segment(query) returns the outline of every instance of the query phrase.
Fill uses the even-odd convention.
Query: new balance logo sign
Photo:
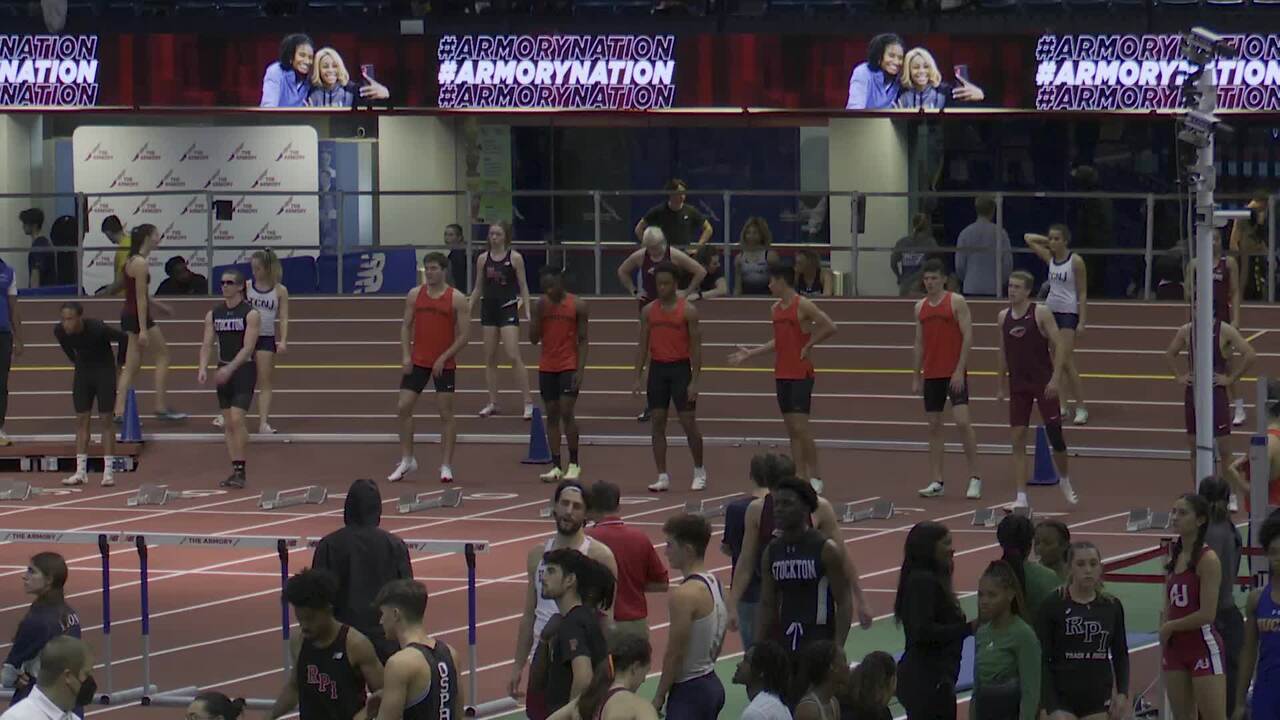
[[[380,291],[384,282],[384,270],[386,259],[384,253],[368,253],[361,255],[359,266],[354,284],[353,293],[360,294],[374,294]]]

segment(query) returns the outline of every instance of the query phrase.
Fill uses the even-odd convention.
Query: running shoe
[[[264,423],[259,426],[259,434],[269,435],[277,433],[277,430],[269,424]]]
[[[1246,415],[1245,408],[1241,405],[1236,405],[1232,422],[1233,426],[1240,426],[1244,424],[1246,420]]]
[[[822,495],[824,488],[824,484],[822,480],[818,478],[810,478],[809,483],[814,490],[818,495]]]
[[[1079,503],[1079,498],[1072,486],[1069,479],[1063,477],[1058,483],[1063,496],[1070,505],[1075,505]]]
[[[111,472],[104,472],[103,476],[100,483],[102,487],[113,487],[115,484],[114,474]]]
[[[233,471],[225,480],[220,483],[220,487],[226,487],[238,489],[242,489],[246,486],[247,482],[246,476],[238,472]]]
[[[581,470],[580,466],[574,463],[570,463],[567,468],[564,474],[564,480],[578,481],[581,475]]]
[[[539,475],[539,479],[544,483],[558,483],[564,478],[564,474],[559,467],[554,467],[549,471]]]
[[[966,499],[980,499],[982,492],[982,480],[976,476],[970,478],[966,494]]]
[[[944,483],[937,481],[933,481],[927,486],[919,490],[918,495],[925,498],[940,497],[944,494]]]
[[[526,403],[524,406],[523,415],[523,419],[527,421],[532,419],[534,406],[530,403]]]
[[[705,468],[699,467],[695,467],[693,473],[693,479],[691,485],[691,490],[696,491],[702,491],[706,489],[707,485],[707,474]]]
[[[215,416],[212,422],[213,426],[219,428],[223,428],[225,424],[224,416],[220,414]]]
[[[646,406],[636,417],[637,422],[648,422],[651,418],[649,409]]]
[[[179,421],[187,419],[189,415],[187,413],[177,412],[170,409],[157,411],[155,414],[155,418],[163,421]]]
[[[418,465],[415,458],[402,458],[395,469],[386,479],[390,482],[396,482],[402,479],[410,473],[418,470]]]
[[[0,430],[0,446],[9,446],[13,444],[12,439],[2,430]]]
[[[442,465],[440,469],[440,482],[443,484],[451,484],[454,480],[452,471],[450,467],[446,465]]]
[[[669,490],[670,486],[670,476],[666,473],[660,473],[656,482],[648,486],[648,490],[652,492],[664,492]]]
[[[1228,511],[1233,513],[1239,510],[1238,496],[1234,493],[1229,496]]]
[[[124,419],[122,415],[113,415],[113,424],[118,425],[124,425]]]
[[[87,474],[82,472],[77,472],[72,475],[62,480],[61,483],[64,486],[71,487],[87,484]]]
[[[1089,417],[1088,410],[1083,406],[1077,406],[1075,412],[1074,416],[1072,421],[1074,425],[1083,425],[1087,424]]]
[[[1029,503],[1025,494],[1020,493],[1016,496],[1015,500],[1010,507],[1015,510],[1029,508]]]
[[[492,403],[489,403],[478,412],[478,416],[482,418],[487,418],[493,415],[499,414],[499,410],[496,404]]]

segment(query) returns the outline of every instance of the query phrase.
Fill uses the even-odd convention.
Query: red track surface
[[[194,684],[254,697],[272,697],[280,684],[279,579],[275,553],[158,547],[151,552],[153,680],[163,690]],[[384,527],[410,538],[490,540],[493,550],[478,559],[480,699],[499,697],[507,675],[522,596],[524,552],[552,529],[536,512],[548,499],[518,445],[461,445],[454,468],[469,497],[461,509],[411,516],[395,515],[394,496],[403,488],[386,485]],[[283,362],[279,377],[276,411],[281,432],[390,433],[396,370],[397,303],[386,300],[309,300],[295,303],[294,348]],[[254,493],[179,500],[161,508],[126,509],[125,497],[138,482],[167,481],[173,488],[211,488],[226,472],[225,453],[219,443],[165,441],[148,444],[138,473],[123,476],[122,486],[0,508],[0,527],[300,536],[324,534],[341,524],[340,498],[322,507],[259,513]],[[828,450],[823,453],[828,495],[833,502],[889,498],[906,512],[891,520],[848,527],[846,537],[878,613],[890,610],[904,532],[919,519],[939,519],[956,530],[959,590],[972,590],[982,566],[994,555],[993,534],[967,524],[973,508],[1008,500],[1007,458],[983,456],[988,496],[981,504],[953,498],[925,502],[914,496],[926,477],[924,453]],[[1095,307],[1080,357],[1083,372],[1115,376],[1086,380],[1095,415],[1089,427],[1068,429],[1068,440],[1077,447],[1182,448],[1180,391],[1169,382],[1130,376],[1164,374],[1158,355],[1187,311],[1179,306]],[[834,347],[821,351],[816,419],[822,439],[923,439],[919,401],[909,395],[909,306],[900,301],[823,303],[842,326]],[[1186,462],[1073,457],[1072,477],[1084,500],[1069,511],[1053,488],[1032,491],[1037,513],[1060,512],[1076,534],[1093,535],[1109,557],[1152,546],[1155,538],[1122,535],[1124,510],[1134,505],[1163,505],[1187,484]],[[591,366],[580,410],[586,434],[629,436],[644,434],[634,421],[628,371],[635,328],[629,302],[596,302]],[[250,447],[250,488],[320,484],[341,493],[354,477],[382,477],[398,454],[392,445],[365,443],[269,443]],[[49,339],[32,320],[52,323],[54,303],[24,302],[29,348],[11,382],[13,397],[8,430],[19,435],[69,432],[69,375],[56,348],[31,346]],[[708,371],[700,411],[708,437],[781,437],[768,373]],[[660,521],[694,495],[682,490],[653,498],[642,490],[652,475],[647,447],[584,448],[586,479],[609,478],[636,500],[623,510],[660,542]],[[136,554],[123,547],[112,559],[116,686],[139,683]],[[460,556],[415,558],[415,571],[431,587],[430,625],[450,643],[465,645],[465,566]],[[763,301],[705,303],[707,366],[719,367],[734,344],[765,339]],[[100,580],[96,547],[58,547],[73,563],[69,591],[92,643],[100,645]],[[192,370],[176,370],[174,405],[199,415],[174,429],[145,421],[145,431],[212,433],[213,392],[195,387]],[[708,447],[712,487],[699,499],[735,495],[746,487],[744,466],[756,447]],[[0,612],[11,629],[25,610],[18,575],[35,545],[1,547]],[[991,377],[975,375],[975,409],[983,442],[1004,442],[1003,409],[990,401]],[[165,325],[177,366],[193,363],[198,323],[180,321]],[[517,418],[464,418],[461,432],[520,436],[528,427]],[[459,410],[467,416],[484,402],[479,370],[461,371]],[[670,450],[678,488],[688,478],[688,454],[677,446]],[[665,606],[650,605],[656,652],[662,652]],[[1249,309],[1245,325],[1265,327],[1274,309]],[[995,368],[992,352],[979,350],[972,364],[976,372]],[[417,454],[426,469],[434,466],[437,448],[423,445]],[[980,303],[974,319],[989,324],[998,306]],[[181,303],[181,316],[194,320],[207,304]],[[130,708],[124,717],[160,717],[173,712]],[[993,330],[982,324],[975,345],[992,347]],[[419,431],[434,432],[426,396]],[[114,318],[115,308],[92,302],[89,313]],[[958,456],[948,456],[951,479],[962,479]],[[408,487],[436,488],[425,471]],[[724,578],[727,561],[713,550],[712,562]],[[309,562],[307,550],[292,555],[294,570]],[[478,364],[479,349],[470,347],[461,362]],[[736,636],[728,640],[725,653],[736,651]],[[30,476],[46,486],[57,477]]]

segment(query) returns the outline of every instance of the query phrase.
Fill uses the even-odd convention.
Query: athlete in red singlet
[[[1225,468],[1230,464],[1231,453],[1230,446],[1231,423],[1227,390],[1254,364],[1257,355],[1251,346],[1232,325],[1216,320],[1213,336],[1213,424],[1220,467]],[[1191,322],[1180,327],[1165,354],[1166,360],[1178,384],[1184,387],[1184,420],[1191,456],[1190,468],[1193,482],[1196,481],[1195,459],[1196,433],[1194,390],[1194,342]],[[1238,495],[1241,487],[1230,476],[1224,473]],[[1187,363],[1184,369],[1178,356],[1187,352]]]
[[[702,363],[701,337],[696,308],[677,292],[677,269],[672,263],[662,263],[655,270],[657,298],[645,308],[641,315],[641,334],[636,361],[633,394],[638,397],[648,366],[647,399],[651,422],[652,447],[659,479],[648,487],[652,492],[668,491],[670,483],[666,462],[667,439],[665,431],[669,407],[674,403],[679,421],[685,432],[694,461],[692,489],[698,491],[706,489],[707,475],[703,463],[703,440],[696,421],[696,398]]]
[[[921,275],[927,296],[915,304],[916,329],[914,351],[913,393],[922,394],[929,425],[929,451],[930,483],[918,492],[921,497],[938,497],[944,494],[944,446],[942,413],[949,398],[954,421],[960,431],[969,470],[969,481],[966,496],[970,499],[981,498],[981,480],[977,467],[976,437],[970,421],[967,379],[967,362],[972,343],[972,325],[969,307],[963,295],[945,290],[946,273],[940,260],[932,259],[924,264]]]
[[[387,479],[395,483],[418,468],[413,452],[414,412],[417,402],[429,379],[433,382],[436,392],[437,406],[442,422],[442,459],[440,478],[442,483],[453,482],[452,461],[456,437],[454,403],[456,356],[467,343],[469,331],[469,308],[466,297],[447,284],[449,261],[443,253],[434,252],[426,255],[423,262],[425,285],[414,288],[407,293],[401,332],[402,365],[403,369],[398,405],[402,459]]]
[[[750,348],[740,346],[728,359],[735,367],[750,358],[770,352],[774,353],[775,388],[778,405],[788,432],[797,477],[807,478],[817,493],[823,492],[816,445],[809,423],[812,393],[815,381],[815,371],[811,356],[813,348],[836,334],[836,327],[831,318],[811,301],[795,292],[795,270],[791,265],[773,264],[769,266],[769,291],[778,299],[771,308],[771,319],[775,338],[766,344]]]
[[[628,256],[618,268],[617,275],[622,286],[637,300],[640,312],[657,296],[656,279],[656,268],[663,263],[670,263],[690,279],[687,288],[696,293],[706,275],[706,268],[680,249],[670,248],[661,229],[657,227],[647,227],[642,234],[642,247]],[[637,421],[644,422],[650,420],[650,409],[646,406],[637,416]],[[678,291],[679,297],[687,297],[689,291]],[[638,271],[640,283],[636,285],[635,278]]]
[[[1164,606],[1158,635],[1162,650],[1162,670],[1173,717],[1178,720],[1226,720],[1226,692],[1224,647],[1214,623],[1218,602],[1222,569],[1218,556],[1203,543],[1210,513],[1207,501],[1193,493],[1187,493],[1174,502],[1171,514],[1172,525],[1178,534],[1168,566]]]
[[[1078,500],[1068,477],[1067,447],[1062,430],[1061,410],[1058,399],[1058,383],[1065,358],[1064,346],[1059,340],[1056,322],[1048,307],[1030,302],[1035,279],[1026,271],[1015,271],[1010,275],[1007,287],[1009,307],[999,312],[997,324],[1000,332],[1000,347],[998,371],[998,400],[1009,396],[1013,472],[1016,491],[1015,508],[1029,507],[1026,491],[1029,470],[1026,455],[1027,432],[1033,403],[1037,405],[1052,449],[1053,462],[1058,472],[1060,488],[1068,502],[1074,505]]]
[[[577,481],[580,475],[579,456],[579,432],[574,409],[586,367],[588,346],[588,307],[582,299],[565,291],[562,269],[548,265],[541,268],[540,277],[543,296],[537,300],[531,316],[529,339],[533,345],[542,344],[539,364],[539,388],[545,409],[547,429],[553,468],[539,477],[543,482],[557,483],[564,479]],[[561,420],[569,448],[569,466],[561,472]]]
[[[1280,506],[1280,380],[1270,378],[1268,382],[1266,408],[1268,422],[1267,437],[1268,467],[1266,477],[1268,484],[1268,506]],[[1251,496],[1251,487],[1252,473],[1248,454],[1240,458],[1231,466],[1230,471],[1224,474],[1239,494],[1246,499],[1246,504]]]
[[[1223,254],[1221,231],[1215,229],[1213,233],[1212,254],[1213,280],[1212,297],[1214,318],[1219,321],[1229,323],[1237,330],[1241,330],[1242,290],[1238,260]],[[1234,415],[1231,420],[1234,426],[1243,425],[1246,420],[1244,399],[1233,385],[1227,388],[1228,404],[1234,404]],[[1188,297],[1195,298],[1197,264],[1194,260],[1188,264],[1186,275],[1189,289]]]

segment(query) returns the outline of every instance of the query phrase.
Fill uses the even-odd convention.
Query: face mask
[[[77,707],[82,707],[91,705],[95,701],[97,687],[95,678],[90,674],[82,682],[75,699],[75,703]]]

